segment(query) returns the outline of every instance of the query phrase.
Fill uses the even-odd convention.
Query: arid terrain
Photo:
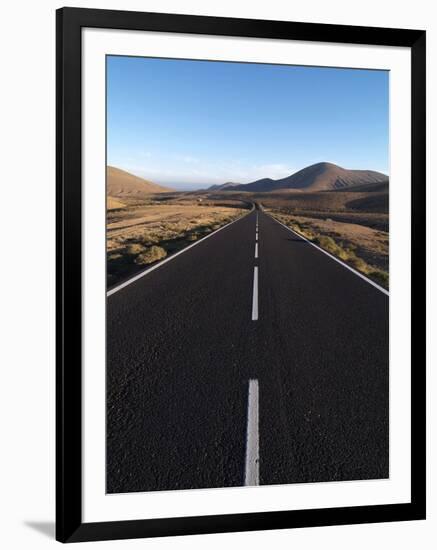
[[[157,200],[153,195],[144,203],[137,201],[119,208],[108,210],[107,223],[107,264],[108,286],[112,286],[125,278],[134,274],[147,266],[172,254],[207,235],[240,216],[244,213],[240,203],[230,200],[227,205],[207,201],[205,204],[194,198],[178,201],[172,196],[165,200]]]
[[[133,175],[117,168],[108,166],[107,171],[107,285],[111,287],[148,266],[180,250],[241,216],[249,207],[249,203],[230,197],[219,199],[210,199],[205,193],[180,193]]]
[[[248,200],[258,203],[270,214],[283,223],[344,261],[382,286],[388,289],[389,254],[388,182],[377,184],[370,184],[344,190],[335,190],[319,192],[309,192],[294,190],[280,190],[272,192],[245,193],[233,191],[227,191],[221,194],[216,192],[213,196],[217,198],[225,196]]]
[[[377,230],[362,224],[335,221],[331,218],[324,219],[283,214],[274,209],[267,209],[274,217],[292,229],[369,277],[388,289],[388,249],[389,241],[387,232]]]
[[[374,193],[369,197],[370,193],[334,192],[324,192],[325,197],[318,197],[309,206],[307,197],[303,197],[301,204],[298,198],[292,201],[292,206],[287,205],[286,198],[282,203],[265,201],[265,209],[283,223],[347,263],[382,286],[388,289],[389,277],[389,246],[388,193]],[[379,208],[370,208],[376,203],[380,204]],[[351,198],[355,193],[358,198]]]
[[[378,181],[379,173],[369,171],[348,171],[327,163],[321,163],[282,180],[288,185],[290,181],[299,182],[300,189],[285,188],[268,191],[249,192],[254,184],[239,185],[237,190],[230,184],[196,192],[177,192],[113,167],[108,167],[107,227],[108,285],[112,286],[125,278],[183,248],[242,215],[253,204],[258,204],[269,214],[388,289],[389,253],[388,179],[385,175]],[[322,183],[328,190],[305,190],[302,173],[308,175],[308,189],[319,188]]]

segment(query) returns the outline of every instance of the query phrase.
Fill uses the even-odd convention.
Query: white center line
[[[252,314],[252,319],[253,321],[258,320],[258,269],[257,265],[254,269],[253,290]]]
[[[255,258],[258,258],[258,243],[256,243],[255,246]]]
[[[247,419],[246,457],[245,466],[245,486],[255,486],[259,485],[259,387],[257,379],[249,379]]]

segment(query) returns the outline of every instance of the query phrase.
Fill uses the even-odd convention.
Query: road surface
[[[255,210],[144,276],[107,297],[107,492],[145,491],[384,478],[389,476],[388,449],[389,445],[388,296],[274,220],[263,211]]]

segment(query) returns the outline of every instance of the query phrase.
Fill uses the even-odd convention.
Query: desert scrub
[[[338,241],[329,235],[325,235],[315,230],[310,224],[281,213],[270,211],[276,218],[297,233],[303,236],[324,250],[343,261],[361,273],[367,276],[387,289],[389,284],[389,276],[388,272],[368,263],[361,257],[357,255],[359,248],[356,244],[352,243],[345,244],[343,241]]]
[[[272,213],[279,221],[301,235],[310,240],[314,240],[316,235],[307,225],[298,223],[292,219],[288,216],[283,214],[276,214],[272,210],[268,210],[268,212]]]
[[[322,235],[315,238],[313,242],[317,243],[320,247],[337,257],[343,260],[352,267],[387,288],[389,284],[389,274],[381,269],[377,269],[369,264],[355,253],[356,247],[351,246],[346,248],[342,245],[337,243],[331,237]]]
[[[351,251],[346,250],[340,245],[331,237],[323,235],[319,235],[312,240],[325,250],[345,261],[351,259],[355,254]]]
[[[159,246],[152,246],[147,248],[142,252],[135,258],[135,263],[139,265],[146,265],[155,262],[164,258],[168,255],[165,249]]]
[[[129,202],[124,209],[108,211],[107,267],[108,277],[108,284],[111,286],[128,277],[133,275],[146,266],[164,258],[203,238],[229,221],[238,217],[244,213],[244,209],[225,207],[213,204],[207,206],[188,203],[171,204],[164,196],[164,204],[159,201],[141,201],[137,203]]]
[[[116,253],[112,253],[108,254],[108,260],[110,261],[114,261],[119,260],[123,258],[123,256],[121,253],[115,252]]]
[[[389,274],[386,272],[382,270],[374,270],[369,273],[369,277],[370,276],[375,280],[380,283],[387,288],[388,288],[389,282]]]
[[[144,249],[144,248],[141,244],[135,243],[131,243],[133,244],[129,244],[126,248],[126,253],[130,256],[135,256],[141,253]]]

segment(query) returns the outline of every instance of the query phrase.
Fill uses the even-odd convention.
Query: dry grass
[[[122,279],[135,273],[143,266],[156,262],[214,231],[245,213],[243,209],[234,207],[235,202],[230,206],[215,205],[210,201],[206,204],[191,200],[180,200],[176,197],[168,197],[168,200],[159,201],[150,200],[145,203],[133,202],[122,208],[107,211],[107,251],[108,261],[107,268],[109,285],[115,284]]]
[[[165,249],[161,247],[153,245],[153,246],[145,248],[144,250],[137,255],[135,259],[135,263],[139,265],[147,265],[153,263],[162,259],[166,257],[167,253]]]
[[[108,196],[107,199],[107,209],[109,210],[113,210],[121,208],[123,208],[127,205],[126,204],[110,196]]]

